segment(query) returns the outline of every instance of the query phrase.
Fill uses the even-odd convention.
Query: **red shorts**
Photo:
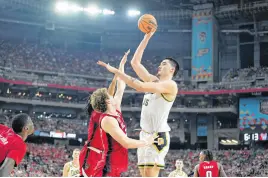
[[[85,169],[87,170],[83,170],[82,173],[83,177],[120,177],[122,172],[120,171],[113,171],[113,170],[107,173],[105,173],[104,169]]]
[[[122,172],[117,170],[111,170],[111,171],[105,174],[104,176],[107,177],[120,177]]]
[[[80,175],[84,177],[120,177],[122,172],[122,169],[118,169],[114,167],[110,167],[108,172],[107,168],[106,170],[106,160],[107,156],[106,155],[102,153],[98,153],[94,151],[89,149],[85,146],[84,146],[80,153],[79,159],[80,167]]]
[[[101,153],[98,153],[89,149],[85,146],[84,146],[80,153],[79,159],[80,167],[80,175],[82,175],[85,177],[101,177],[103,176],[103,172],[106,162],[106,156]]]

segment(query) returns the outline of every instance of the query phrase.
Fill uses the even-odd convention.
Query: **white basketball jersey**
[[[166,132],[171,130],[167,122],[170,111],[174,102],[174,100],[172,101],[168,101],[161,96],[156,94],[149,93],[145,93],[142,105],[141,118],[140,125],[143,130],[147,132]]]
[[[73,161],[69,162],[69,168],[68,177],[80,177],[80,172],[79,167],[75,167],[73,163],[71,162]]]

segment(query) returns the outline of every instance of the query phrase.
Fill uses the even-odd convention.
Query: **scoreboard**
[[[247,142],[248,141],[266,141],[267,139],[267,133],[253,133],[249,134],[247,133],[243,133],[243,140]]]
[[[239,118],[240,138],[244,141],[264,141],[268,140],[267,136],[268,132],[268,97],[255,97],[253,98],[240,98],[239,109]]]

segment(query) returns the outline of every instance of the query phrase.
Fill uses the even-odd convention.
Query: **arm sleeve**
[[[9,158],[13,159],[15,162],[16,167],[22,160],[24,157],[26,153],[26,145],[22,145],[18,147],[17,148],[17,149],[12,150],[8,153],[6,157]]]
[[[222,165],[218,163],[219,171],[219,177],[227,177],[227,176],[224,170],[223,171],[223,166]]]

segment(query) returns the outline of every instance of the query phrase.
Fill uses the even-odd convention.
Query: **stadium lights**
[[[114,11],[106,9],[104,9],[103,12],[104,15],[114,15],[116,13]]]
[[[238,143],[238,141],[236,140],[232,140],[233,143]]]
[[[69,10],[75,12],[79,12],[83,11],[83,8],[76,4],[73,4],[69,6]]]
[[[102,10],[95,6],[91,6],[89,7],[84,9],[84,11],[85,11],[91,15],[97,15],[102,13]]]
[[[71,12],[85,12],[91,15],[97,15],[101,14],[106,15],[114,15],[115,13],[114,11],[107,9],[100,9],[96,6],[90,6],[86,8],[83,7],[73,3],[70,3],[66,1],[61,1],[56,3],[55,8],[56,12],[60,13],[64,13],[65,14]]]
[[[63,13],[68,11],[69,7],[69,4],[66,2],[57,2],[56,5],[56,11],[59,12]]]
[[[129,10],[128,12],[128,16],[135,17],[133,16],[137,16],[141,14],[141,12],[137,10]]]
[[[220,144],[225,145],[238,145],[238,141],[233,139],[232,140],[226,139],[228,140],[222,140],[221,139]]]

